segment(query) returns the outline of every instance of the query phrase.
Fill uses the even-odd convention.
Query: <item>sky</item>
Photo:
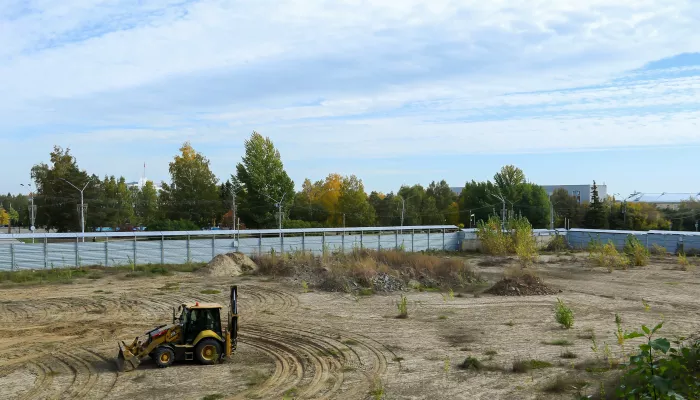
[[[213,172],[222,180],[228,179],[243,155],[243,143],[253,130],[271,138],[280,151],[285,166],[298,188],[305,178],[321,179],[330,173],[355,174],[364,181],[367,190],[395,191],[402,185],[445,179],[452,186],[463,186],[465,181],[490,179],[502,165],[513,164],[523,169],[528,180],[541,184],[606,183],[608,193],[659,192],[700,193],[700,179],[695,162],[700,151],[700,8],[691,0],[591,0],[584,2],[549,0],[433,0],[429,2],[413,0],[199,0],[0,0],[0,136],[3,152],[0,192],[21,192],[34,164],[47,161],[54,144],[70,148],[81,168],[99,175],[122,175],[132,182],[141,178],[145,162],[147,177],[155,181],[169,180],[168,164],[185,140],[210,159]]]

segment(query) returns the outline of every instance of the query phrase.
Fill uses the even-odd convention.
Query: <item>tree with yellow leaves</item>
[[[10,221],[10,219],[9,215],[5,210],[4,208],[0,207],[0,225],[8,225]]]

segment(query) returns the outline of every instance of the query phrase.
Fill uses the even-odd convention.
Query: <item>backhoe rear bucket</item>
[[[119,351],[117,359],[117,365],[118,371],[122,372],[126,372],[131,371],[137,368],[140,363],[140,359],[131,352],[125,344],[124,342],[119,342]]]

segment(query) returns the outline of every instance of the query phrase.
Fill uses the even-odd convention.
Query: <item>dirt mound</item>
[[[526,275],[521,277],[513,278],[505,278],[498,282],[485,292],[487,293],[502,296],[520,296],[543,295],[550,295],[558,293],[562,291],[552,289],[545,285],[540,278]]]
[[[249,257],[241,253],[229,253],[227,254],[220,254],[215,257],[205,266],[198,271],[200,274],[209,276],[220,277],[238,276],[244,273],[249,273],[257,271],[258,267]]]

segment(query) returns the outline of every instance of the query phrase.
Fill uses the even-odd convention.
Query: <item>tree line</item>
[[[477,221],[486,220],[492,215],[527,218],[535,228],[548,228],[552,219],[556,226],[620,229],[669,229],[671,221],[651,204],[621,203],[613,198],[599,199],[595,184],[591,203],[579,204],[577,199],[561,188],[550,196],[541,186],[528,182],[523,170],[511,165],[504,166],[490,181],[468,181],[457,195],[445,180],[434,181],[425,188],[421,185],[403,186],[395,193],[366,192],[362,180],[354,175],[344,176],[334,173],[314,182],[306,178],[297,193],[294,183],[285,171],[281,156],[270,139],[254,131],[244,144],[245,152],[232,175],[224,180],[217,178],[211,170],[209,160],[186,141],[169,164],[170,182],[147,182],[141,187],[129,187],[124,177],[106,176],[101,178],[80,168],[70,150],[55,146],[48,162],[35,165],[30,172],[35,185],[36,225],[60,231],[80,231],[80,189],[84,187],[85,229],[90,232],[101,228],[128,229],[145,226],[148,230],[195,230],[212,227],[234,227],[237,221],[241,228],[277,228],[280,222],[286,228],[375,226],[448,225],[475,227]],[[13,219],[13,225],[29,223],[28,196],[0,196],[0,219]]]

